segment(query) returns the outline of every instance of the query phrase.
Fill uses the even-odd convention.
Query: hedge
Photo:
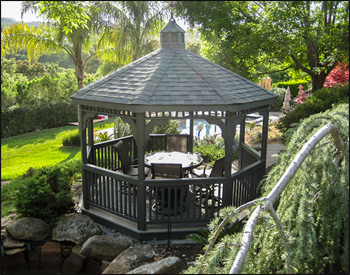
[[[69,102],[71,101],[62,101],[60,102],[43,102],[29,106],[22,106],[11,109],[1,111],[1,137],[4,138],[25,133],[32,132],[39,130],[63,126],[70,122],[77,120],[77,107]]]
[[[304,90],[307,90],[308,88],[308,81],[300,79],[296,79],[298,80],[291,80],[284,82],[280,82],[276,83],[276,87],[280,88],[284,88],[287,89],[288,87],[289,86],[292,98],[298,96],[299,91],[299,87],[301,84],[304,88]]]

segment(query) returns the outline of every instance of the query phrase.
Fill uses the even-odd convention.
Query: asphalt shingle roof
[[[214,109],[229,110],[229,106],[245,105],[245,107],[251,104],[255,106],[266,105],[275,102],[277,95],[242,77],[185,49],[161,48],[135,61],[86,86],[76,92],[72,97],[73,103],[84,104],[90,101],[123,105],[131,110],[133,106],[147,106],[147,110],[152,111],[158,106],[184,106],[189,111],[191,106],[213,106]]]

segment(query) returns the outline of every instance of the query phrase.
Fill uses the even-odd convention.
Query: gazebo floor
[[[122,215],[115,214],[106,208],[106,210],[98,206],[90,205],[89,209],[82,208],[83,213],[87,214],[92,217],[95,221],[129,235],[141,240],[164,239],[168,238],[170,233],[171,237],[185,238],[187,234],[197,232],[201,228],[206,227],[208,221],[218,214],[219,209],[217,206],[218,201],[214,202],[217,204],[211,206],[209,205],[203,206],[199,205],[198,200],[193,192],[187,191],[186,199],[183,203],[183,211],[180,211],[167,215],[167,208],[164,212],[155,210],[156,201],[150,198],[149,194],[146,194],[146,209],[145,230],[139,230],[136,219],[131,219]],[[124,213],[134,213],[133,205],[123,204],[124,209]],[[130,201],[134,201],[134,195],[130,193],[129,197]],[[116,209],[119,207],[115,204],[109,208],[112,209]]]

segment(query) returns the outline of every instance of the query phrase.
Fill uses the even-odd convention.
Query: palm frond
[[[52,31],[49,27],[45,26],[37,27],[32,26],[30,27],[26,24],[22,24],[18,23],[7,27],[3,30],[1,38],[1,50],[2,54],[5,54],[15,52],[21,49],[26,49],[28,54],[29,61],[33,60],[36,61],[40,55],[45,54],[51,52],[55,52],[62,49],[62,45],[61,45],[56,41],[52,38]]]

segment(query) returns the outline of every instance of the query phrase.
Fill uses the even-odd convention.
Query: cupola
[[[185,40],[184,35],[185,37],[185,32],[176,22],[172,15],[166,27],[160,32],[161,46],[163,48],[180,48],[185,49]]]

